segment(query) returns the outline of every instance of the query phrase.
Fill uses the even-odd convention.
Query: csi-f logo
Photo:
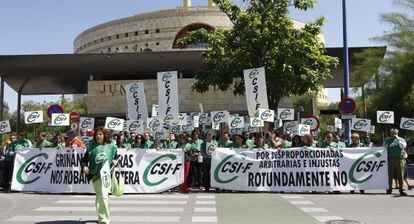
[[[162,81],[166,82],[170,80],[168,79],[171,79],[172,75],[168,72],[166,73],[162,76]]]
[[[108,124],[108,128],[112,129],[117,127],[121,125],[122,123],[120,119],[113,119],[115,120],[111,120]]]
[[[292,131],[292,130],[296,124],[294,122],[290,122],[286,124],[286,131]]]
[[[203,113],[199,115],[199,123],[204,124],[206,124],[208,121],[208,115],[204,113]]]
[[[284,109],[286,110],[281,111],[280,115],[280,119],[282,119],[282,120],[287,118],[291,116],[292,115],[292,111],[288,109]]]
[[[66,121],[67,117],[65,115],[61,114],[59,115],[54,119],[54,123],[58,125],[64,123]]]
[[[405,121],[404,121],[402,125],[402,128],[410,129],[411,128],[414,126],[414,119],[409,119]]]
[[[383,113],[382,113],[379,118],[380,122],[385,122],[389,120],[392,116],[393,115],[389,112],[387,111]]]
[[[39,118],[40,117],[40,113],[36,111],[31,113],[27,116],[27,122],[29,123],[33,122]]]
[[[225,116],[225,113],[223,111],[219,111],[221,112],[218,112],[214,115],[213,120],[213,122],[217,123],[221,121]]]
[[[140,128],[142,124],[138,121],[135,121],[131,123],[128,128],[129,132],[135,132]]]
[[[252,79],[256,78],[259,73],[260,72],[256,69],[253,69],[249,74],[249,78]]]
[[[139,88],[138,84],[133,84],[129,87],[131,88],[129,89],[131,93],[136,92]]]
[[[272,115],[272,114],[271,110],[266,110],[261,114],[260,118],[263,120],[268,120]]]
[[[361,184],[369,180],[373,176],[373,172],[379,172],[380,169],[385,167],[386,160],[381,160],[382,154],[382,153],[378,151],[371,151],[364,154],[357,159],[351,167],[349,171],[349,175],[351,182],[358,184]]]
[[[179,172],[182,166],[181,162],[176,164],[172,163],[168,163],[167,161],[169,160],[174,161],[177,159],[177,156],[173,154],[167,154],[158,157],[149,164],[146,168],[143,175],[143,180],[146,185],[152,187],[159,185],[165,182],[169,177],[174,175],[178,172]],[[155,178],[159,180],[150,180]],[[164,161],[165,162],[160,162],[160,161]]]
[[[156,139],[162,139],[164,135],[164,133],[162,132],[155,132],[154,137]]]
[[[236,180],[239,176],[235,174],[241,173],[245,173],[252,167],[253,163],[249,162],[245,162],[246,156],[247,155],[241,154],[233,154],[224,158],[217,166],[214,171],[214,178],[218,183],[223,184],[227,184]],[[233,177],[226,179],[224,179],[220,177],[220,173],[223,174],[227,174]],[[233,161],[232,158],[236,158],[239,160],[237,161]]]
[[[261,120],[257,118],[253,118],[252,121],[252,126],[255,127],[262,125],[261,124]]]
[[[313,126],[311,125],[313,125],[313,121],[309,119],[306,120],[302,123],[305,125]]]
[[[8,125],[6,121],[4,121],[0,123],[0,132],[3,133],[5,132],[8,127]]]
[[[180,132],[180,126],[176,125],[172,127],[172,132],[175,134],[179,134]]]
[[[171,124],[173,119],[173,115],[171,114],[167,114],[164,118],[164,124]]]
[[[206,152],[208,155],[212,155],[216,148],[214,144],[210,144],[212,145],[209,145]]]
[[[84,129],[89,127],[92,123],[92,119],[90,118],[86,118],[81,124],[81,128],[83,128]]]
[[[365,127],[367,127],[368,123],[366,120],[358,120],[353,126],[355,130],[360,130],[364,128]]]
[[[40,153],[30,158],[20,166],[17,172],[16,177],[17,181],[21,184],[30,184],[38,180],[41,176],[45,174],[51,169],[52,165],[52,163],[47,163],[48,155],[45,153]]]
[[[299,133],[301,136],[306,134],[310,132],[309,126],[305,125],[306,126],[302,126],[299,131]]]
[[[231,122],[230,126],[232,127],[230,128],[236,128],[240,126],[242,122],[242,119],[239,117],[234,118]]]
[[[149,126],[153,131],[158,130],[158,129],[161,125],[160,121],[158,119],[154,119],[150,121]]]
[[[104,153],[99,153],[95,158],[95,163],[98,164],[99,164],[107,160],[108,158],[108,156]]]

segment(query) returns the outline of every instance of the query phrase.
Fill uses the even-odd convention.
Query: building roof
[[[120,80],[155,79],[158,71],[178,71],[185,77],[192,77],[193,72],[207,68],[201,57],[202,50],[183,51],[179,50],[177,51],[149,52],[133,53],[78,54],[36,55],[10,55],[0,56],[0,75],[4,77],[5,82],[16,91],[20,91],[24,95],[51,94],[87,94],[87,82],[93,75],[93,80]],[[341,87],[343,82],[342,67],[336,69],[332,69],[333,78],[326,81],[325,87]],[[342,48],[327,48],[327,55],[338,57],[342,62]],[[366,48],[349,48],[351,71],[355,64],[353,57],[354,54],[361,51]],[[386,47],[379,47],[383,49],[385,54]]]

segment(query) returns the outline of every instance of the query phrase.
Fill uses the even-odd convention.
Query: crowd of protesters
[[[351,144],[345,145],[343,136],[331,133],[326,134],[323,139],[317,139],[310,135],[301,136],[297,135],[293,136],[289,134],[275,131],[263,133],[249,133],[245,131],[240,135],[224,132],[219,135],[215,135],[209,130],[205,132],[194,131],[190,133],[182,133],[177,135],[172,133],[164,140],[154,139],[148,131],[141,134],[122,132],[107,132],[111,135],[108,137],[109,141],[118,148],[127,150],[146,149],[155,149],[159,150],[168,149],[182,149],[185,153],[185,176],[187,177],[184,184],[180,188],[180,192],[186,192],[195,189],[210,191],[210,178],[211,154],[207,148],[207,145],[224,148],[269,149],[276,149],[302,147],[312,147],[336,149],[341,148],[364,147],[370,147],[374,146],[370,140],[369,136],[365,136],[361,139],[358,133],[353,133],[351,137]],[[4,175],[6,179],[11,179],[14,156],[18,148],[57,148],[70,147],[85,148],[93,138],[94,134],[94,130],[82,131],[78,136],[76,132],[71,131],[66,134],[57,134],[51,139],[47,140],[47,134],[43,132],[39,133],[34,144],[27,139],[25,133],[20,133],[17,135],[11,135],[9,140],[3,143],[3,151],[0,152],[4,159]],[[388,150],[391,180],[396,178],[396,186],[398,186],[401,194],[405,194],[402,188],[404,177],[402,171],[404,166],[406,166],[404,155],[406,155],[405,146],[398,145],[394,140],[397,139],[403,141],[402,137],[398,137],[398,130],[392,129],[390,138],[386,139],[384,144]],[[4,190],[9,188],[8,181],[5,181]],[[409,189],[413,188],[405,178]],[[387,193],[392,190],[390,185]]]

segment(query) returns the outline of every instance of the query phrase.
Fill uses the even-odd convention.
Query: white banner
[[[141,120],[127,120],[126,123],[126,130],[127,132],[139,134],[144,132],[144,122]]]
[[[3,134],[11,132],[11,129],[9,120],[3,120],[5,121],[0,121],[0,134]]]
[[[401,117],[400,128],[403,129],[414,131],[414,120],[413,118],[409,118]]]
[[[57,113],[53,113],[51,117],[51,126],[69,126],[70,121],[69,116],[71,115],[67,114]]]
[[[229,112],[227,111],[211,111],[211,122],[216,123],[227,123],[229,116]]]
[[[354,118],[352,119],[351,130],[358,131],[369,132],[371,127],[371,120],[367,119]]]
[[[211,183],[212,187],[231,190],[252,191],[342,191],[376,189],[386,189],[388,185],[387,152],[383,146],[378,148],[358,148],[334,150],[315,148],[294,148],[278,150],[261,150],[231,149],[217,148],[213,153],[211,165]]]
[[[282,120],[286,120],[293,121],[294,119],[294,109],[286,108],[278,108],[277,113],[278,111],[277,118],[278,119]]]
[[[377,111],[377,123],[394,124],[394,112],[392,111]]]
[[[36,149],[24,149],[17,154],[15,159],[12,186],[12,190],[19,191],[49,192],[52,193],[94,193],[92,185],[81,172],[81,166],[80,161],[84,153],[84,149],[78,149],[64,148],[60,149],[50,148],[46,148],[42,150]],[[119,168],[114,168],[116,177],[124,176],[125,186],[125,193],[157,193],[165,191],[180,185],[184,180],[184,153],[179,150],[164,150],[160,151],[152,150],[134,150],[118,149],[118,155],[120,155]]]
[[[106,117],[105,126],[104,128],[107,129],[117,131],[123,131],[124,129],[124,123],[125,123],[124,119],[117,118],[113,117]]]
[[[165,124],[169,125],[173,118],[173,116],[179,113],[178,93],[177,76],[177,71],[171,71],[169,72],[157,72],[158,88],[158,101],[159,105],[158,110],[158,118]]]
[[[80,129],[83,130],[90,130],[94,129],[95,118],[87,117],[80,117]]]
[[[254,69],[244,70],[245,90],[246,99],[247,103],[248,113],[250,117],[256,117],[259,108],[269,109],[268,104],[266,84],[265,73],[265,69],[266,68],[263,67]]]
[[[231,117],[228,121],[228,125],[230,129],[235,129],[244,128],[244,117]]]
[[[140,83],[129,83],[124,85],[126,99],[127,105],[127,119],[130,120],[146,120],[148,117],[148,113],[145,93],[144,89],[144,85],[141,81]]]
[[[274,122],[275,118],[274,119],[275,111],[273,110],[260,108],[259,110],[259,114],[258,116],[261,120],[269,122]]]
[[[25,112],[24,115],[25,119],[24,117],[25,124],[39,123],[43,123],[43,111],[28,111],[30,112]]]

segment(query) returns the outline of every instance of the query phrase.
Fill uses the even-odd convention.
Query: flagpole
[[[343,67],[344,75],[343,73],[344,79],[344,97],[347,98],[349,97],[349,62],[347,37],[346,8],[346,0],[342,0],[342,6],[343,14],[342,12],[343,18],[343,39],[344,57]],[[350,121],[351,120],[348,119],[344,120],[344,126],[346,142],[348,145],[350,142],[350,137],[351,133],[350,130]]]

